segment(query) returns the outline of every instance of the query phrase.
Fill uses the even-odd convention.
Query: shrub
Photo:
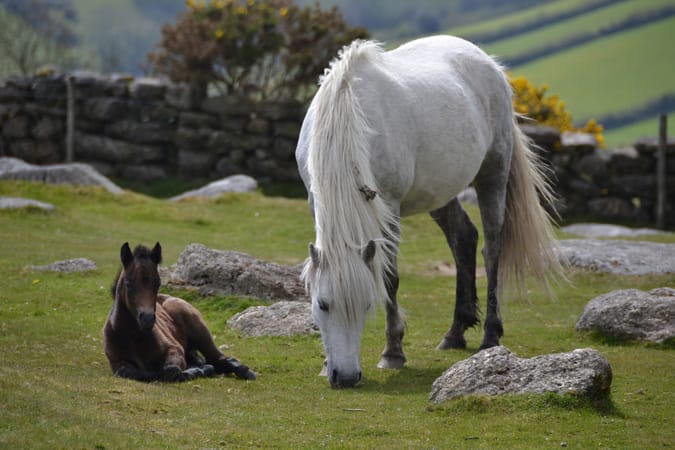
[[[517,77],[510,77],[510,82],[514,92],[513,101],[514,108],[517,113],[539,123],[553,127],[560,131],[578,131],[593,134],[600,146],[604,146],[603,127],[593,119],[589,119],[582,128],[578,128],[573,125],[571,113],[565,109],[565,104],[557,94],[547,94],[548,87],[545,83],[540,87],[535,86],[523,76]]]
[[[290,0],[209,0],[187,0],[188,10],[178,17],[176,24],[165,24],[162,29],[162,38],[157,50],[148,57],[155,73],[164,74],[174,81],[213,86],[224,93],[236,92],[256,99],[273,98],[292,98],[307,99],[323,69],[336,54],[339,48],[357,38],[365,38],[369,35],[363,28],[349,28],[337,7],[326,11],[319,6],[300,8]]]

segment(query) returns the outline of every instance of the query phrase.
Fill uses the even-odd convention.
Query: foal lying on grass
[[[183,381],[220,374],[234,373],[237,377],[249,380],[256,379],[256,374],[234,358],[224,356],[216,346],[199,311],[190,304],[182,299],[158,293],[160,282],[158,265],[161,261],[161,246],[157,242],[152,250],[139,244],[132,254],[129,246],[126,242],[121,248],[122,267],[112,289],[114,302],[103,330],[105,352],[114,375],[141,381]]]

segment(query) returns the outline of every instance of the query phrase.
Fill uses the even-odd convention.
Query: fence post
[[[74,82],[74,78],[71,74],[66,77],[67,95],[67,112],[66,135],[66,162],[73,162],[74,158],[74,143],[75,103]]]
[[[667,194],[666,189],[666,165],[667,129],[667,115],[661,113],[659,123],[659,143],[657,151],[657,199],[656,224],[659,229],[665,229],[666,225],[666,198]]]

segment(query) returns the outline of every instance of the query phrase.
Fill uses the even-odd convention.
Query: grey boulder
[[[48,212],[54,211],[55,207],[51,204],[31,199],[22,198],[14,197],[8,197],[0,196],[0,210],[5,209],[30,209],[32,208],[42,210]]]
[[[508,394],[539,394],[544,393],[571,394],[579,396],[600,397],[609,394],[612,378],[612,371],[609,363],[598,351],[591,349],[579,349],[564,353],[544,355],[526,359],[518,357],[505,347],[499,346],[483,350],[468,358],[453,365],[434,381],[429,399],[436,404],[448,399],[475,394],[492,396]]]
[[[203,187],[195,190],[189,191],[169,199],[172,201],[176,201],[189,198],[202,197],[213,198],[225,193],[236,192],[236,193],[253,192],[258,188],[258,182],[253,178],[246,175],[233,175],[226,178],[210,183]]]
[[[622,275],[641,275],[675,273],[675,244],[613,240],[577,239],[559,241],[562,252],[571,266],[594,271],[612,273]]]
[[[239,295],[274,301],[309,301],[305,293],[304,285],[300,280],[301,267],[283,265],[257,259],[244,253],[211,249],[201,244],[189,244],[179,256],[176,264],[162,271],[162,276],[169,285],[193,287],[204,295],[216,294],[221,295]]]
[[[576,325],[576,329],[582,331],[594,331],[607,336],[623,339],[643,340],[661,343],[669,339],[675,338],[675,289],[664,287],[647,292],[635,289],[617,290],[592,299],[586,306]]]
[[[109,192],[115,194],[121,194],[123,190],[88,164],[78,163],[59,164],[40,166],[27,163],[19,159],[11,157],[0,157],[0,179],[9,179],[42,182],[52,184],[66,184],[92,186],[101,186]]]
[[[286,336],[314,334],[318,333],[318,327],[313,323],[311,315],[311,304],[303,302],[281,301],[268,306],[257,306],[249,307],[244,311],[233,316],[228,322],[229,327],[240,331],[243,335],[255,337],[264,336]]]
[[[79,272],[92,271],[97,269],[95,262],[87,258],[73,258],[75,259],[62,260],[46,265],[32,265],[27,267],[31,270],[40,271],[62,272],[60,273]]]

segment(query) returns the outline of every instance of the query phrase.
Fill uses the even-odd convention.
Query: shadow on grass
[[[585,410],[601,416],[610,416],[622,419],[626,418],[625,414],[617,408],[609,395],[599,398],[583,397],[571,394],[561,395],[554,393],[547,393],[543,394],[505,395],[502,396],[470,395],[449,400],[439,404],[430,404],[427,411],[451,415],[462,413],[489,414],[499,413],[504,414],[510,414],[516,411],[528,410],[534,413],[553,410],[568,411],[572,412]]]
[[[626,337],[610,336],[599,331],[595,330],[584,333],[585,337],[597,343],[609,346],[636,347],[643,347],[660,350],[671,350],[675,349],[675,337],[671,337],[660,343],[642,340],[637,340],[632,338]]]
[[[446,370],[456,362],[469,357],[476,353],[479,349],[456,349],[452,350],[444,350],[438,352],[439,357],[429,361],[417,360],[422,365],[416,365],[409,362],[401,369],[372,369],[379,371],[378,377],[369,377],[367,369],[359,388],[368,392],[414,394],[423,392],[430,393],[433,382]],[[445,355],[449,357],[440,357]]]

